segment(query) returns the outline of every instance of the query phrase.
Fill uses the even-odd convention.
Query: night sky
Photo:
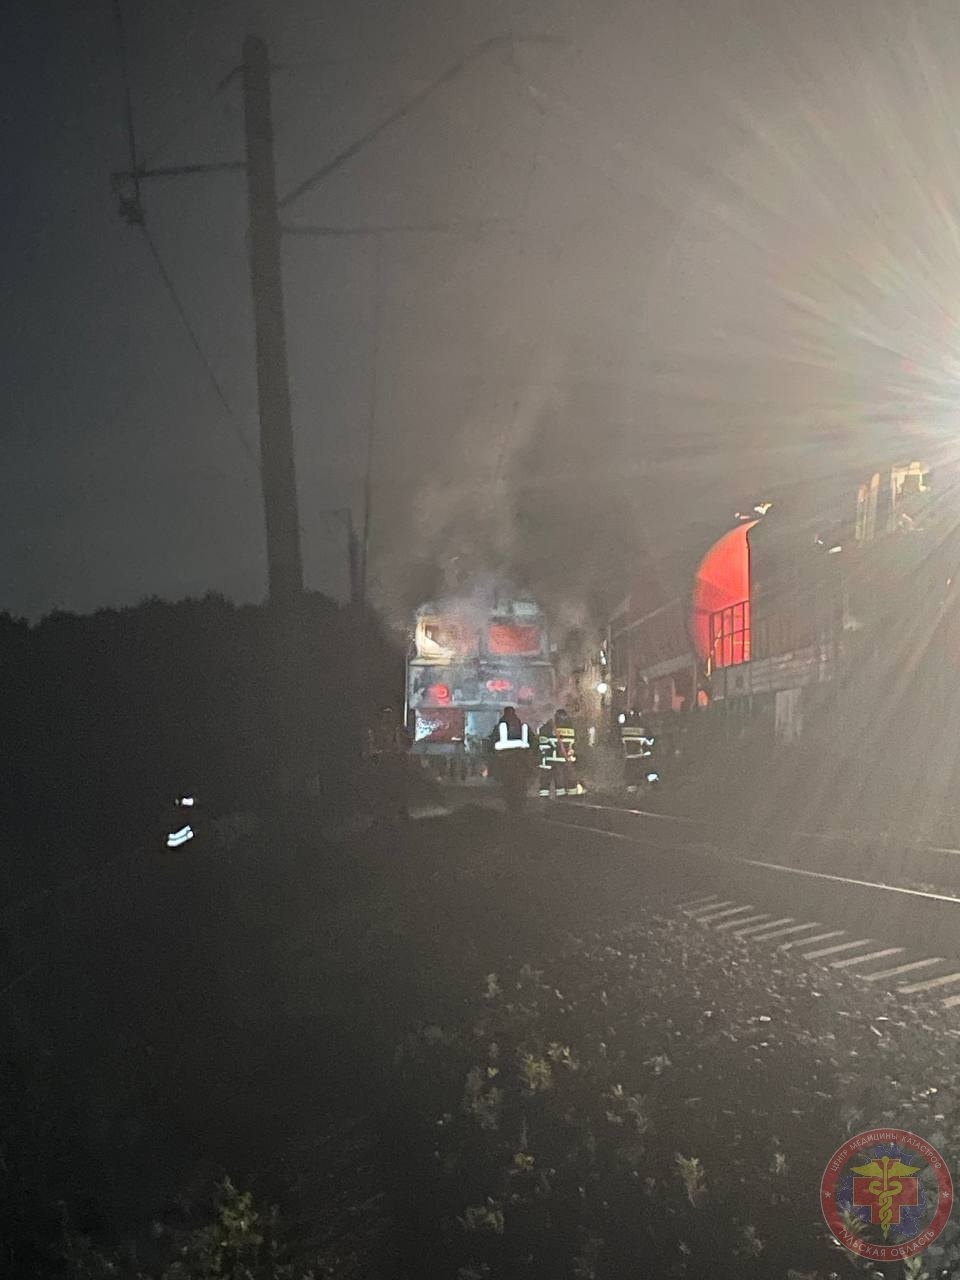
[[[286,237],[284,268],[307,585],[342,596],[347,585],[341,531],[323,512],[359,502],[377,332],[373,562],[376,597],[395,614],[461,573],[512,571],[575,603],[603,570],[728,514],[767,487],[894,449],[906,454],[948,446],[956,434],[958,271],[960,21],[954,4],[761,0],[541,0],[212,4],[124,0],[138,142],[148,163],[175,164],[239,159],[243,130],[238,81],[216,88],[236,64],[245,31],[258,29],[272,45],[280,191],[285,193],[485,39],[509,32],[518,42],[491,50],[327,181],[283,211],[286,224],[401,227],[383,236],[378,306],[374,240]],[[110,0],[47,6],[8,0],[1,23],[7,66],[1,88],[7,172],[3,206],[4,555],[0,607],[30,616],[219,590],[239,600],[263,598],[265,565],[258,477],[241,440],[256,454],[256,407],[242,174],[196,176],[146,187],[147,224],[229,405],[225,411],[165,289],[142,232],[119,219],[108,175],[126,164],[122,85]]]

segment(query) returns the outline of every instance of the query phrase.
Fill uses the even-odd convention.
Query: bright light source
[[[599,681],[596,686],[596,690],[598,694],[603,695],[607,694],[609,691],[609,685],[604,681]]]
[[[169,834],[167,838],[167,847],[172,848],[177,847],[185,843],[194,837],[194,833],[189,825],[177,832]]]
[[[191,796],[182,796],[178,801],[178,805],[186,807],[190,807],[194,806],[195,802],[194,798]]]
[[[828,550],[828,554],[833,555],[841,552],[843,548],[840,544],[832,546]]]
[[[646,775],[646,779],[648,783],[654,783],[659,781],[659,774],[655,772],[651,772]]]
[[[618,723],[622,725],[626,722],[626,717],[625,713],[620,713],[618,716]]]

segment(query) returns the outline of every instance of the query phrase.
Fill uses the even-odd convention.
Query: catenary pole
[[[249,35],[243,44],[243,87],[249,215],[249,250],[256,347],[262,486],[266,531],[269,602],[281,611],[295,610],[304,589],[294,449],[291,415],[281,267],[281,235],[277,204],[269,60],[266,44],[259,36]]]
[[[251,34],[244,40],[242,70],[248,202],[250,278],[255,337],[260,438],[261,479],[266,537],[269,606],[274,652],[272,725],[275,734],[278,798],[304,796],[309,776],[316,774],[317,761],[311,761],[305,709],[305,608],[294,445],[291,412],[283,294],[281,235],[277,202],[269,54],[264,39]]]

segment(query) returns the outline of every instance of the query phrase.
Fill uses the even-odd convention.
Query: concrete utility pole
[[[266,531],[270,603],[283,610],[295,605],[304,591],[282,284],[281,237],[276,188],[269,57],[265,41],[251,34],[243,44],[243,94],[245,123],[251,284],[256,342],[260,437],[261,475]]]
[[[124,70],[128,138],[132,168],[111,176],[123,218],[132,225],[145,226],[140,187],[147,180],[243,171],[247,176],[251,288],[256,340],[260,434],[260,465],[267,547],[269,600],[281,610],[295,611],[304,589],[283,303],[280,230],[274,160],[269,56],[264,40],[252,35],[244,41],[242,69],[246,144],[245,160],[148,168],[138,164],[125,59]],[[117,0],[116,11],[121,53],[124,48],[121,9]]]
[[[277,200],[269,54],[264,39],[248,34],[243,45],[242,77],[245,128],[251,289],[256,347],[261,473],[267,551],[269,606],[272,614],[278,782],[281,796],[305,795],[308,777],[316,772],[316,762],[311,763],[303,705],[303,689],[306,672],[305,655],[303,574],[282,281],[281,236]]]

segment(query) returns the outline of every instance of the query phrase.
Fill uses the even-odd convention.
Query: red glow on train
[[[505,693],[512,690],[512,682],[503,678],[494,678],[486,681],[486,688],[493,693]]]
[[[541,649],[541,632],[538,626],[510,623],[493,623],[488,627],[487,640],[487,648],[490,655],[505,656],[527,656],[539,654]]]
[[[710,658],[712,646],[711,616],[738,605],[743,606],[745,623],[740,626],[741,634],[749,634],[750,558],[747,534],[758,521],[752,520],[739,524],[722,536],[710,549],[701,561],[695,577],[692,610],[692,628],[697,654],[704,660]],[[731,655],[732,661],[743,661],[749,654]],[[731,665],[731,660],[721,661],[714,665]]]

